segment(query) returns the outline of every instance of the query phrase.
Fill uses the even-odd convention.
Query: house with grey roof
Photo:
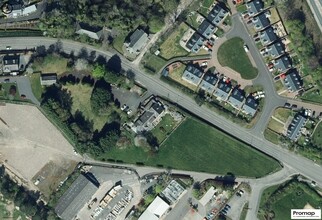
[[[265,46],[266,45],[268,45],[272,43],[277,40],[277,37],[273,28],[271,27],[268,28],[260,32],[260,39],[261,43]]]
[[[244,113],[253,117],[256,113],[258,108],[259,103],[258,102],[252,95],[249,95],[246,99],[246,100],[243,106],[242,105],[242,110]]]
[[[81,35],[83,34],[88,36],[88,37],[93,39],[98,40],[102,37],[103,33],[103,29],[100,27],[92,26],[88,24],[81,22],[79,22],[76,27],[76,32],[74,33]]]
[[[161,119],[165,114],[167,109],[166,107],[160,100],[153,96],[150,96],[145,103],[141,104],[139,108],[141,112],[141,113],[134,123],[134,126],[132,126],[132,130],[137,133],[142,133],[142,132],[151,130],[159,123]]]
[[[278,41],[278,42],[273,43],[273,44],[266,47],[266,51],[273,59],[274,57],[274,59],[279,57],[283,55],[285,52],[284,44]]]
[[[130,36],[129,41],[125,42],[124,45],[127,51],[132,54],[139,54],[142,49],[143,48],[144,48],[148,41],[149,40],[148,35],[149,34],[145,33],[142,29],[136,29],[134,33]]]
[[[214,96],[216,96],[217,99],[222,101],[226,101],[228,98],[232,88],[232,85],[229,83],[222,81],[221,80],[218,84],[217,88],[215,89]]]
[[[37,9],[36,4],[30,5],[26,7],[23,4],[19,3],[16,2],[15,4],[11,4],[10,6],[11,8],[11,12],[5,15],[10,18],[15,18],[23,16],[26,16],[33,13],[37,11]]]
[[[217,3],[209,13],[207,17],[207,18],[210,22],[216,26],[222,22],[226,16],[227,14],[228,16],[228,11],[227,11],[221,7],[220,7]]]
[[[215,32],[216,28],[216,27],[211,24],[205,19],[199,26],[197,31],[199,31],[197,32],[205,38],[208,39],[210,39],[214,32]]]
[[[198,86],[201,80],[203,75],[203,71],[195,66],[191,65],[187,65],[187,66],[182,76],[182,79],[196,86]]]
[[[218,82],[218,78],[215,74],[209,73],[205,73],[205,74],[200,84],[200,88],[206,91],[207,93],[212,94],[215,88],[216,83]]]
[[[286,136],[292,141],[298,141],[296,140],[300,137],[301,131],[301,130],[305,125],[307,121],[307,119],[303,116],[299,114],[298,114],[296,115],[295,115],[289,126],[287,130],[287,132]]]
[[[265,13],[262,13],[257,16],[252,18],[252,23],[254,24],[254,28],[258,31],[263,29],[270,25],[270,21],[269,20],[266,16]]]
[[[191,52],[195,53],[199,52],[200,49],[204,43],[205,39],[199,34],[196,31],[190,38],[187,42],[186,44],[186,48],[190,50]]]
[[[239,88],[235,87],[237,88],[234,88],[228,100],[228,101],[234,108],[239,109],[241,108],[245,99],[245,95],[243,90]]]
[[[3,58],[3,73],[8,74],[10,73],[14,75],[18,73],[19,73],[20,69],[20,55],[5,55]]]
[[[262,12],[264,8],[264,4],[263,1],[259,0],[253,0],[255,1],[247,2],[246,5],[248,13],[250,16],[254,16]]]
[[[55,73],[48,73],[44,74],[41,74],[40,77],[40,84],[43,86],[49,86],[55,84],[57,81],[57,74]]]
[[[301,89],[303,84],[303,82],[301,78],[296,70],[293,70],[289,72],[284,79],[284,85],[288,90],[290,92],[295,92]]]
[[[276,70],[280,72],[284,72],[292,67],[291,60],[287,55],[285,55],[273,61],[274,66]]]

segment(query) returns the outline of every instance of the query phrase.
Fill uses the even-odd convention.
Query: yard
[[[248,57],[248,56],[243,47],[244,43],[242,39],[237,37],[228,40],[219,47],[218,52],[218,59],[219,63],[223,66],[227,66],[240,73],[242,78],[247,79],[255,79],[258,74],[258,72],[256,68],[254,68]]]
[[[166,63],[166,62],[167,61],[160,57],[150,53],[151,52],[147,52],[144,56],[142,61],[141,62],[142,65],[144,69],[148,71],[150,73],[154,74],[158,73],[161,69]]]
[[[162,119],[160,123],[151,131],[156,138],[157,138],[158,142],[158,143],[162,143],[163,140],[170,134],[177,124],[177,123],[170,114],[166,114]]]
[[[17,100],[21,100],[17,85],[15,84],[17,83],[0,83],[0,98],[4,99]]]
[[[193,91],[196,91],[197,88],[198,87],[182,79],[182,76],[184,71],[186,67],[186,65],[181,64],[181,65],[172,70],[169,75],[170,78],[176,81],[182,85],[188,88]]]
[[[201,172],[205,172],[221,174],[225,174],[231,172],[237,175],[257,177],[264,176],[281,168],[276,161],[245,145],[230,137],[218,130],[196,120],[189,118],[183,122],[161,146],[159,152],[154,155],[148,154],[148,149],[133,147],[125,149],[114,149],[104,156],[106,158],[120,160],[124,162],[134,163],[139,162],[151,166],[156,166],[171,167],[177,169],[189,170]]]
[[[271,118],[268,124],[268,128],[276,132],[281,134],[282,132],[283,134],[284,128],[284,124],[281,123],[273,118]]]
[[[321,148],[322,148],[322,123],[319,123],[316,128],[316,130],[315,130],[312,138],[312,142]]]
[[[275,84],[275,88],[277,92],[278,93],[283,91],[286,90],[282,82],[280,80],[274,83]]]
[[[267,128],[266,128],[264,132],[264,135],[265,139],[275,144],[279,144],[280,135],[279,135],[271,130]]]
[[[280,120],[285,123],[287,122],[287,120],[289,117],[294,115],[293,111],[291,109],[283,108],[278,108],[274,111],[273,116],[279,120]]]
[[[30,78],[29,78],[32,90],[32,91],[36,98],[37,98],[40,102],[43,91],[43,89],[40,83],[40,73],[35,73],[31,75]]]
[[[59,75],[70,70],[67,66],[68,61],[67,59],[57,55],[48,55],[43,58],[40,58],[36,59],[32,65],[34,72],[40,71],[44,73],[56,73]]]
[[[113,45],[114,49],[116,49],[119,53],[123,54],[124,53],[122,47],[123,49],[123,45],[125,41],[126,35],[122,34],[124,35],[120,35],[116,37],[113,41]]]
[[[292,180],[288,183],[285,183],[281,185],[277,186],[273,186],[267,189],[263,193],[264,196],[262,196],[259,214],[259,219],[265,219],[264,215],[268,215],[270,214],[274,215],[274,219],[290,219],[290,215],[291,209],[303,209],[304,207],[309,208],[318,208],[322,206],[322,198],[315,190],[310,187],[305,183],[300,182],[296,180]]]
[[[189,28],[183,21],[169,36],[165,41],[161,44],[160,49],[161,54],[160,55],[166,59],[170,59],[174,57],[183,56],[189,55],[188,54],[188,53],[185,49],[181,47],[180,42],[180,41],[184,34]]]

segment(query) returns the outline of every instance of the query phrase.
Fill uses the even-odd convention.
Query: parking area
[[[228,204],[227,209],[226,207],[227,213],[227,217],[231,219],[240,219],[240,216],[243,208],[246,203],[249,199],[250,195],[247,191],[244,190],[244,192],[241,196],[241,194],[234,194],[227,204]]]

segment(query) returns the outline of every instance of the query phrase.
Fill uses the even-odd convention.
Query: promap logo
[[[13,8],[11,4],[10,5],[9,1],[2,1],[0,0],[1,8],[2,13],[6,14],[10,14],[12,12]]]
[[[319,209],[292,209],[291,212],[291,219],[321,219],[321,210]]]

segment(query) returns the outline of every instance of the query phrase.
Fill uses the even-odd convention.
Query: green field
[[[281,186],[273,186],[268,188],[263,192],[263,196],[261,199],[259,215],[260,219],[265,219],[264,215],[270,213],[274,214],[274,219],[278,220],[281,219],[286,220],[291,218],[290,213],[291,209],[303,209],[305,205],[310,205],[314,208],[318,208],[322,206],[322,198],[316,191],[310,188],[307,184],[293,180],[291,182]]]
[[[316,128],[313,135],[312,142],[321,148],[322,148],[322,123],[319,123]]]
[[[217,130],[205,124],[190,118],[184,121],[161,146],[159,152],[155,155],[148,154],[143,148],[133,147],[122,150],[114,148],[106,155],[104,155],[104,159],[110,159],[121,160],[124,162],[134,163],[138,162],[153,166],[161,165],[164,167],[170,167],[178,169],[224,174],[231,172],[236,175],[258,177],[263,176],[280,169],[278,162],[260,153]]]
[[[36,59],[32,65],[34,72],[40,71],[43,73],[57,73],[58,75],[66,72],[70,70],[71,69],[67,67],[68,59],[62,57],[57,55],[52,55],[50,54],[43,58],[37,59]]]
[[[36,98],[37,98],[40,102],[43,91],[43,89],[40,83],[40,73],[35,73],[31,75],[29,79],[30,79],[30,83],[32,88],[32,91]]]
[[[244,43],[242,39],[237,37],[228,40],[220,46],[218,50],[218,55],[217,53],[219,63],[223,66],[227,66],[236,71],[240,73],[242,78],[247,79],[255,79],[258,74],[258,73],[257,69],[252,66],[252,64],[249,59],[248,56],[243,47]]]
[[[147,70],[147,72],[153,74],[158,73],[161,69],[166,63],[166,62],[167,61],[160,57],[155,55],[148,52],[144,55],[142,62],[141,60],[141,63],[142,65],[145,70]]]

